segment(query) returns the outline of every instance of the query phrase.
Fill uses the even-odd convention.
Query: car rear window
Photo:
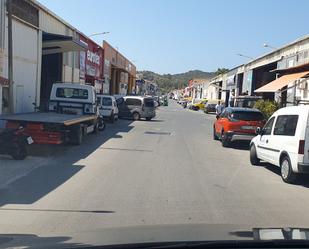
[[[79,99],[88,99],[88,90],[86,89],[80,89],[70,88],[58,87],[56,91],[56,97],[61,98]]]
[[[264,120],[264,118],[263,114],[259,112],[241,111],[236,111],[231,114],[231,117],[236,120],[249,121],[257,121]]]
[[[102,101],[102,105],[105,106],[111,106],[112,104],[112,99],[111,98],[103,97]]]
[[[154,100],[152,99],[144,99],[145,107],[154,107]]]
[[[140,99],[130,98],[129,98],[125,99],[125,101],[126,105],[139,106],[141,106],[142,102]]]

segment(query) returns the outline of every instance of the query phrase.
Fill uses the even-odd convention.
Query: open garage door
[[[41,78],[40,101],[40,107],[42,110],[46,110],[51,90],[53,83],[58,82],[62,80],[62,76],[63,54],[64,52],[83,51],[87,49],[87,45],[77,40],[70,36],[65,36],[56,34],[46,33],[44,31],[42,38],[42,59]]]

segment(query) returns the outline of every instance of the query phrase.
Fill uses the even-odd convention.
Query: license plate
[[[27,141],[29,145],[33,143],[34,142],[32,138],[30,136],[29,138],[28,136]]]
[[[241,129],[246,130],[255,130],[256,128],[256,126],[241,126]]]

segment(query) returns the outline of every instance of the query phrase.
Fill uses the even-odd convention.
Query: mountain
[[[186,87],[188,84],[189,80],[196,78],[203,79],[209,79],[215,76],[217,72],[206,72],[199,70],[192,70],[184,73],[174,74],[161,74],[163,75],[150,71],[139,71],[138,74],[142,74],[144,79],[148,80],[153,81],[159,86],[162,92],[167,92],[174,89],[180,89]]]

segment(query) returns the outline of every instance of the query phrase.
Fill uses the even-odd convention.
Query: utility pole
[[[14,96],[13,77],[13,50],[12,31],[12,11],[11,0],[6,0],[6,4],[8,16],[8,69],[9,89],[9,109],[10,113],[13,113],[15,109],[14,108]]]

